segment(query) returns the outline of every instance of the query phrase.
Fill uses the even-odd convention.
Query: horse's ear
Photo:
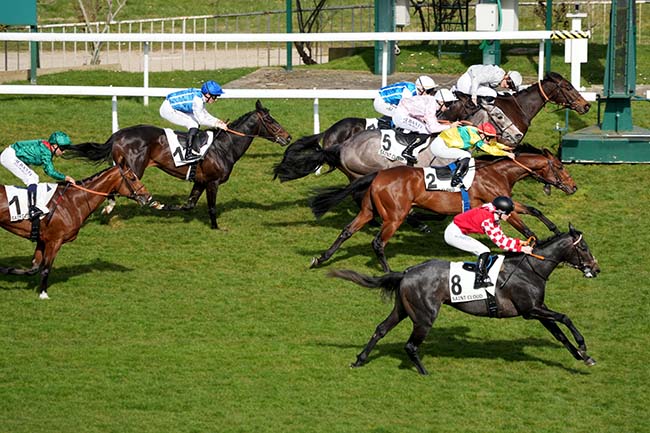
[[[577,231],[573,225],[569,222],[569,233],[574,234],[577,232]]]
[[[256,110],[258,111],[262,111],[264,110],[264,106],[263,108],[261,101],[258,99],[256,102]]]

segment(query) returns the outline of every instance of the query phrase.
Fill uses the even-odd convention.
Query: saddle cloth
[[[449,276],[449,288],[452,303],[456,303],[473,301],[487,299],[487,292],[494,296],[495,294],[496,283],[498,279],[505,256],[501,255],[491,255],[488,266],[488,275],[493,284],[491,287],[474,289],[475,275],[475,263],[453,262],[450,263]]]
[[[399,136],[404,136],[406,135],[397,132],[396,130],[390,129],[380,129],[381,136],[380,147],[378,151],[378,154],[392,161],[399,161],[407,164],[402,154],[408,144],[409,143],[402,141],[405,140]],[[429,146],[429,145],[433,137],[423,134],[405,134],[410,138],[408,139],[420,140],[421,144],[414,148],[413,155],[417,155],[422,150]]]
[[[27,188],[8,185],[4,185],[10,216],[12,222],[24,220],[29,218],[29,209]],[[39,183],[37,187],[36,204],[43,214],[41,218],[49,212],[48,204],[55,192],[58,185],[55,183]]]
[[[171,128],[164,128],[169,146],[170,152],[173,158],[175,166],[178,167],[189,164],[189,162],[185,160],[185,147],[179,141],[178,136]],[[214,134],[213,131],[200,131],[198,135],[201,139],[200,155],[202,159],[212,143]],[[196,160],[192,160],[194,163]]]
[[[459,192],[461,191],[460,185],[456,187],[451,187],[451,181],[453,170],[451,166],[442,166],[440,167],[427,167],[423,168],[424,172],[424,186],[427,191],[436,191]],[[462,180],[462,184],[465,190],[468,190],[471,186],[475,176],[475,162],[474,158],[470,158],[469,168]]]

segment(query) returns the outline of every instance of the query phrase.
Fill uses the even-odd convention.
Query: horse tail
[[[89,142],[72,145],[66,148],[64,154],[67,159],[84,159],[95,163],[98,165],[103,162],[111,162],[112,160],[113,135],[103,144],[93,142]]]
[[[340,203],[349,195],[357,195],[366,191],[370,186],[372,182],[377,175],[377,172],[374,172],[357,179],[345,187],[341,188],[335,187],[320,189],[317,195],[310,199],[309,204],[315,217],[318,219],[333,207]]]
[[[391,296],[397,292],[404,277],[404,272],[390,272],[378,277],[374,277],[362,274],[352,270],[333,270],[326,275],[329,277],[334,277],[344,279],[355,283],[363,287],[370,288],[381,288],[384,295],[387,296]]]
[[[274,166],[274,179],[279,178],[281,182],[298,179],[306,176],[314,172],[322,165],[327,164],[334,168],[340,165],[340,151],[338,147],[323,149],[319,143],[324,133],[312,135],[303,137],[286,148],[282,161]]]

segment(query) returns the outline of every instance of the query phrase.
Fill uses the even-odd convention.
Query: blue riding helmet
[[[217,96],[221,96],[224,92],[220,85],[214,81],[210,80],[204,83],[201,88],[202,93],[206,95]]]
[[[70,138],[65,132],[59,131],[55,131],[49,136],[48,142],[53,145],[60,147],[70,146],[72,143]]]

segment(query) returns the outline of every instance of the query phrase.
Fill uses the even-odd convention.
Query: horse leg
[[[103,215],[107,215],[111,214],[116,204],[116,200],[114,196],[110,195],[107,199],[107,203],[105,207],[102,209],[101,214]]]
[[[373,249],[381,265],[384,272],[390,272],[390,267],[387,261],[384,250],[388,240],[392,237],[403,221],[405,217],[405,214],[399,220],[390,220],[387,214],[380,231],[375,237],[372,242]]]
[[[185,204],[181,208],[181,210],[190,210],[194,209],[199,199],[203,192],[206,188],[205,184],[201,183],[194,182],[192,189]]]
[[[206,190],[206,195],[208,207],[208,211],[212,229],[219,229],[217,222],[217,212],[216,203],[219,184],[218,181],[211,181],[213,182],[208,182]]]
[[[322,253],[320,257],[313,257],[311,261],[310,268],[314,268],[326,261],[338,250],[342,243],[351,237],[355,233],[367,224],[373,217],[373,213],[371,209],[363,208],[351,223],[346,226],[331,246],[326,251]]]
[[[408,356],[415,366],[419,374],[424,375],[428,375],[428,371],[424,367],[418,354],[418,349],[428,334],[432,326],[433,321],[431,320],[424,323],[414,322],[413,330],[404,348]]]
[[[526,318],[533,318],[539,320],[555,337],[559,341],[563,343],[576,359],[581,360],[588,366],[595,365],[596,361],[587,354],[587,350],[584,338],[572,322],[569,317],[564,314],[549,310],[544,304],[539,307],[534,307],[527,313]],[[571,332],[578,346],[577,349],[572,345],[559,327],[556,322],[563,323]]]
[[[536,208],[531,206],[525,205],[524,206],[529,214],[538,218],[552,233],[559,234],[560,232],[555,224],[551,221],[540,211]]]
[[[47,292],[49,275],[55,258],[62,244],[62,240],[56,240],[45,246],[43,257],[43,262],[41,268],[40,276],[39,295],[39,299],[50,299]]]
[[[421,220],[419,215],[412,210],[411,210],[406,218],[406,222],[412,227],[418,230],[423,233],[427,234],[431,234],[432,232],[431,228]]]
[[[393,309],[387,318],[377,326],[374,333],[362,352],[359,353],[355,362],[351,364],[351,367],[360,367],[365,364],[370,353],[374,348],[380,339],[381,339],[406,317],[407,317],[407,314],[400,302],[399,298],[397,298]]]
[[[533,231],[521,220],[517,213],[513,212],[508,219],[507,222],[518,231],[528,238],[532,237],[536,239],[537,237]],[[514,211],[518,212],[517,210]]]

